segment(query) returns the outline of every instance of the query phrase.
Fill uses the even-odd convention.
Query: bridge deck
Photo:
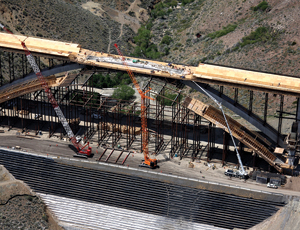
[[[142,59],[137,60],[129,57],[125,57],[129,65],[131,71],[144,74],[183,80],[190,80],[207,83],[236,86],[245,88],[256,89],[284,94],[298,95],[300,92],[300,79],[295,77],[286,76],[252,71],[232,68],[206,64],[201,64],[197,67],[173,64],[169,63],[153,61]],[[29,50],[36,53],[47,56],[52,55],[56,57],[67,58],[71,61],[82,64],[126,71],[126,67],[122,63],[120,56],[96,52],[81,48],[79,44],[61,42],[45,39],[29,37],[17,35],[12,35],[5,33],[0,33],[0,48],[7,50],[11,49],[19,52],[23,51],[20,41],[24,41]]]

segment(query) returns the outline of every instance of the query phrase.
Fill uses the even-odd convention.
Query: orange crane
[[[148,146],[148,139],[147,120],[147,116],[146,111],[145,100],[146,98],[151,100],[155,100],[153,98],[146,96],[146,94],[150,89],[144,92],[141,89],[133,73],[128,66],[128,65],[117,44],[114,44],[118,52],[122,59],[123,65],[125,66],[128,73],[130,77],[141,97],[141,119],[142,139],[142,149],[144,156],[144,161],[138,166],[145,167],[149,167],[153,169],[157,167],[157,159],[152,159],[149,157]]]
[[[24,41],[19,40],[11,31],[6,28],[5,26],[0,23],[0,27],[20,41],[21,44],[25,52],[27,59],[36,75],[40,82],[42,87],[46,93],[48,97],[49,102],[51,103],[57,115],[67,134],[72,143],[78,151],[76,155],[73,156],[83,157],[86,158],[86,157],[91,156],[92,149],[89,145],[88,141],[86,145],[82,145],[76,138],[65,117],[59,106],[50,89],[47,82],[41,72],[34,58],[31,54]]]

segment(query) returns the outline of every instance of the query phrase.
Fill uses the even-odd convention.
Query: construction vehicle
[[[142,151],[144,155],[144,159],[142,163],[138,166],[142,167],[146,167],[154,169],[154,168],[158,167],[157,164],[157,159],[152,159],[149,157],[148,146],[148,136],[149,134],[147,128],[147,116],[146,111],[145,100],[146,98],[151,100],[155,100],[153,98],[146,96],[146,94],[150,89],[144,92],[141,89],[133,73],[128,66],[128,65],[117,44],[114,44],[118,52],[121,57],[123,64],[126,68],[127,71],[130,77],[141,97],[141,118],[142,138]]]
[[[242,179],[247,179],[248,177],[248,175],[244,173],[244,174],[239,171],[234,171],[230,169],[227,169],[224,173],[226,176],[239,178]]]
[[[228,122],[224,111],[221,103],[219,102],[211,95],[204,89],[199,85],[195,82],[193,81],[194,84],[201,90],[210,98],[217,104],[221,111],[224,118],[225,124],[226,126],[222,127],[225,129],[227,128],[228,132],[230,135],[232,142],[233,143],[237,158],[240,166],[238,171],[234,172],[231,170],[227,170],[225,173],[225,175],[238,177],[239,178],[247,179],[248,178],[248,174],[245,170],[239,153],[237,147],[232,133]],[[191,100],[188,98],[186,98],[186,101]],[[197,108],[198,110],[198,107]]]
[[[57,115],[67,134],[72,143],[75,147],[77,149],[77,153],[73,156],[78,157],[82,157],[86,158],[90,156],[92,152],[92,148],[89,146],[89,142],[88,141],[86,145],[82,145],[76,138],[65,117],[59,106],[50,89],[47,82],[41,72],[34,58],[29,50],[26,45],[25,42],[26,39],[22,41],[3,25],[0,22],[0,27],[10,34],[16,39],[20,42],[25,52],[26,57],[37,77],[40,82],[42,87],[46,93],[49,101],[53,107]]]

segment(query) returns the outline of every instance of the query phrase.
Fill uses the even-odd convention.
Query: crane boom
[[[219,102],[211,95],[199,85],[195,82],[193,81],[194,84],[199,88],[208,96],[216,103],[221,110],[229,133],[231,137],[232,141],[233,142],[236,153],[240,166],[240,170],[241,174],[245,176],[248,175],[246,171],[245,172],[244,167],[239,153],[233,136],[229,125],[225,114],[222,106],[221,102]]]
[[[90,156],[91,152],[91,148],[87,142],[87,144],[83,146],[80,142],[77,142],[76,138],[65,117],[57,102],[52,93],[45,78],[42,74],[35,60],[25,43],[25,39],[24,41],[19,40],[12,32],[3,25],[0,22],[0,27],[20,41],[22,46],[24,50],[28,61],[40,82],[43,89],[46,93],[49,101],[53,107],[55,112],[64,128],[69,138],[80,154]],[[88,145],[88,149],[86,151],[82,150]]]
[[[133,73],[128,66],[127,62],[126,61],[117,44],[114,44],[118,52],[122,59],[123,64],[125,67],[130,77],[141,97],[141,119],[142,139],[142,149],[144,156],[144,161],[142,165],[140,166],[148,166],[151,168],[156,168],[157,166],[157,161],[156,159],[152,159],[149,157],[148,146],[148,136],[147,123],[147,119],[145,101],[146,98],[151,100],[155,100],[153,98],[146,96],[146,93],[150,91],[148,90],[145,92],[142,91]]]

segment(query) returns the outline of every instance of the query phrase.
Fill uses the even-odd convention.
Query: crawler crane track
[[[78,167],[57,163],[53,159],[14,152],[4,150],[0,150],[0,164],[3,164],[13,175],[17,179],[22,180],[38,193],[59,196],[78,200],[81,202],[90,202],[117,208],[121,208],[134,211],[170,218],[172,219],[204,224],[230,229],[235,228],[247,229],[261,222],[271,216],[277,211],[279,206],[283,206],[285,204],[273,202],[252,199],[187,187],[177,185],[138,177],[91,169]]]

